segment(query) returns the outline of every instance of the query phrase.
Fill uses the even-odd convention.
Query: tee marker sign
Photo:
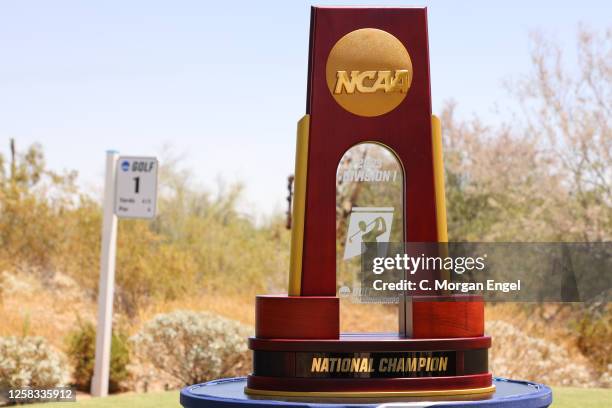
[[[117,161],[116,178],[115,213],[118,217],[127,218],[154,218],[156,212],[158,169],[158,162],[156,158],[152,157],[140,157],[122,156]]]
[[[106,165],[104,191],[99,283],[98,306],[98,324],[96,330],[96,339],[94,372],[91,384],[92,397],[107,396],[110,374],[113,306],[117,233],[118,217],[125,218],[137,218],[154,219],[156,212],[158,169],[158,160],[153,157],[139,157],[127,156],[119,157],[118,151],[110,150],[106,152]]]

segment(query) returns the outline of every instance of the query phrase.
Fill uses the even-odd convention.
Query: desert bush
[[[598,302],[592,304],[583,310],[575,326],[578,335],[577,342],[579,348],[585,356],[587,356],[599,370],[607,374],[608,382],[612,385],[610,378],[612,374],[612,304],[605,302]]]
[[[89,392],[93,375],[95,359],[95,351],[96,331],[94,325],[88,322],[79,322],[79,328],[71,333],[68,338],[67,354],[69,359],[73,366],[73,381],[77,389]],[[128,345],[128,336],[121,332],[114,331],[112,335],[111,346],[110,368],[109,383],[109,392],[113,393],[123,390],[123,383],[129,379],[129,375],[128,366],[130,357]]]
[[[162,159],[158,218],[153,221],[134,220],[121,222],[119,226],[116,272],[117,312],[132,318],[143,308],[157,301],[171,301],[187,296],[195,296],[222,288],[241,292],[278,291],[285,286],[285,271],[288,266],[289,233],[282,226],[282,218],[276,217],[258,222],[237,211],[242,189],[238,184],[223,187],[214,195],[194,185],[192,176],[183,170],[171,159]],[[75,280],[93,300],[96,296],[98,281],[101,215],[101,209],[97,199],[79,191],[75,184],[76,172],[61,174],[48,170],[41,146],[33,145],[21,152],[18,148],[9,162],[0,154],[0,268],[27,270],[47,278],[60,271]]]
[[[486,333],[492,336],[493,342],[490,354],[490,371],[497,376],[535,381],[552,385],[567,386],[595,387],[600,385],[595,378],[586,358],[577,356],[570,356],[568,350],[552,341],[541,338],[530,336],[522,330],[509,323],[499,320],[486,322]]]
[[[239,211],[240,201],[243,195],[243,187],[239,184],[225,185],[220,182],[217,195],[198,188],[189,183],[190,176],[181,174],[170,162],[161,173],[163,195],[159,199],[160,216],[153,222],[152,230],[189,254],[195,263],[197,272],[194,276],[199,288],[205,291],[218,291],[253,294],[258,292],[267,291],[276,292],[285,288],[286,271],[289,264],[289,232],[285,229],[282,217],[277,216],[257,222]]]
[[[63,355],[51,347],[44,338],[35,336],[29,337],[7,336],[9,337],[0,337],[0,388],[35,387],[52,387],[65,385],[68,376]]]
[[[11,142],[12,158],[11,162],[6,164],[4,158],[0,156],[0,256],[14,263],[29,263],[44,267],[48,266],[61,238],[62,230],[57,227],[61,211],[72,207],[72,201],[75,190],[75,172],[62,174],[51,171],[46,166],[41,146],[35,144],[29,147],[22,153],[16,150],[14,142]]]
[[[177,311],[171,313],[158,315],[144,325],[140,332],[131,338],[132,349],[143,365],[151,365],[155,370],[170,376],[179,385],[186,385],[205,381],[222,376],[233,376],[245,373],[250,364],[247,349],[247,338],[251,330],[238,322],[205,312]]]

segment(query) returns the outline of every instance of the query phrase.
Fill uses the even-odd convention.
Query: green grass
[[[37,404],[26,406],[30,408],[147,408],[179,408],[179,391],[167,391],[169,392],[141,394],[125,394],[112,396],[105,398],[91,398],[83,399],[76,403],[69,403]],[[553,397],[554,401],[552,407],[557,408],[607,408],[612,406],[612,389],[599,389],[565,388],[553,387]]]
[[[552,407],[557,408],[574,408],[578,407],[583,408],[605,408],[612,407],[612,389],[596,389],[553,387],[553,403]]]
[[[103,398],[93,398],[77,399],[77,403],[71,402],[64,402],[58,403],[25,405],[28,408],[180,408],[179,399],[179,390],[163,392],[140,394],[126,394],[114,395]]]

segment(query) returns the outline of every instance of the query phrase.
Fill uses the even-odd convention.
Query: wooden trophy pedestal
[[[413,321],[413,336],[407,339],[394,334],[339,334],[339,298],[330,296],[307,297],[273,296],[258,296],[256,302],[256,336],[249,339],[249,347],[253,352],[253,373],[247,378],[247,394],[269,396],[338,398],[357,397],[468,396],[473,399],[486,398],[493,393],[492,376],[488,369],[488,350],[491,345],[491,338],[484,335],[484,305],[481,298],[473,296],[420,296],[412,299]]]

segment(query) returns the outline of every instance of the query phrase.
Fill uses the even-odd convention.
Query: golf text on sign
[[[115,208],[115,214],[120,217],[135,218],[154,218],[156,211],[157,187],[158,162],[156,158],[148,157],[120,157],[117,162]]]

